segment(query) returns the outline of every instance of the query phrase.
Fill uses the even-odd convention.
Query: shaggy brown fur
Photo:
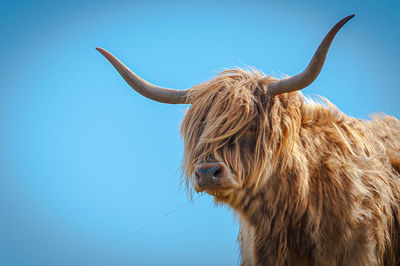
[[[241,184],[240,188],[221,191],[215,194],[215,201],[230,205],[240,217],[241,225],[240,236],[243,265],[398,265],[400,261],[400,206],[400,123],[396,118],[385,115],[374,115],[370,121],[359,120],[345,115],[325,99],[325,104],[317,103],[303,97],[301,93],[294,92],[272,97],[268,96],[267,83],[274,80],[257,72],[238,69],[224,71],[211,81],[196,86],[190,90],[189,98],[192,103],[183,121],[181,132],[184,139],[185,149],[183,167],[189,190],[192,186],[195,166],[204,161],[220,161],[225,163]]]

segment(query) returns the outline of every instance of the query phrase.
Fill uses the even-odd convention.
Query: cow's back
[[[383,114],[373,115],[368,127],[372,132],[374,136],[378,138],[385,148],[386,153],[391,164],[395,172],[397,172],[397,177],[400,178],[400,121],[394,117]],[[392,246],[387,251],[385,255],[385,265],[400,265],[400,193],[400,189],[398,180],[394,180],[392,186],[397,202],[394,203],[392,211],[393,212],[394,220],[392,226],[391,240]]]
[[[400,121],[394,117],[388,115],[382,114],[377,115],[373,115],[370,125],[370,129],[376,137],[380,139],[386,150],[386,153],[388,157],[390,162],[395,170],[400,174]]]

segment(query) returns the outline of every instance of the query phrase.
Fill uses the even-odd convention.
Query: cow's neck
[[[241,199],[241,203],[234,207],[240,217],[241,223],[241,232],[239,238],[242,242],[242,254],[243,259],[252,255],[256,261],[252,263],[243,263],[246,264],[253,264],[259,261],[273,265],[284,265],[293,261],[307,265],[313,249],[310,233],[310,228],[307,228],[308,223],[306,210],[307,206],[307,202],[303,195],[302,197],[295,188],[298,188],[298,177],[289,174],[285,175],[273,175],[264,187],[265,188],[255,193],[250,191],[243,191]]]

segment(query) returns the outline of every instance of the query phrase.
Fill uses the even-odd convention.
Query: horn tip
[[[106,50],[100,47],[96,47],[95,49],[101,53],[105,51]]]
[[[348,16],[343,19],[343,20],[347,22],[348,21],[351,19],[356,15],[354,14],[352,14]]]
[[[102,48],[98,47],[94,48],[98,51],[111,62],[114,58],[111,53],[110,53],[106,50]]]

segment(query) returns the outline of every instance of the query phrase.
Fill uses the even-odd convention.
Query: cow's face
[[[222,199],[230,196],[240,189],[255,186],[263,172],[267,154],[267,150],[264,144],[267,143],[268,133],[268,118],[267,111],[270,98],[266,90],[268,78],[255,71],[253,73],[238,69],[225,71],[209,82],[195,86],[190,90],[189,99],[192,103],[186,114],[182,124],[181,134],[184,140],[185,150],[183,169],[189,186],[193,185],[193,187],[197,192],[204,191]]]

